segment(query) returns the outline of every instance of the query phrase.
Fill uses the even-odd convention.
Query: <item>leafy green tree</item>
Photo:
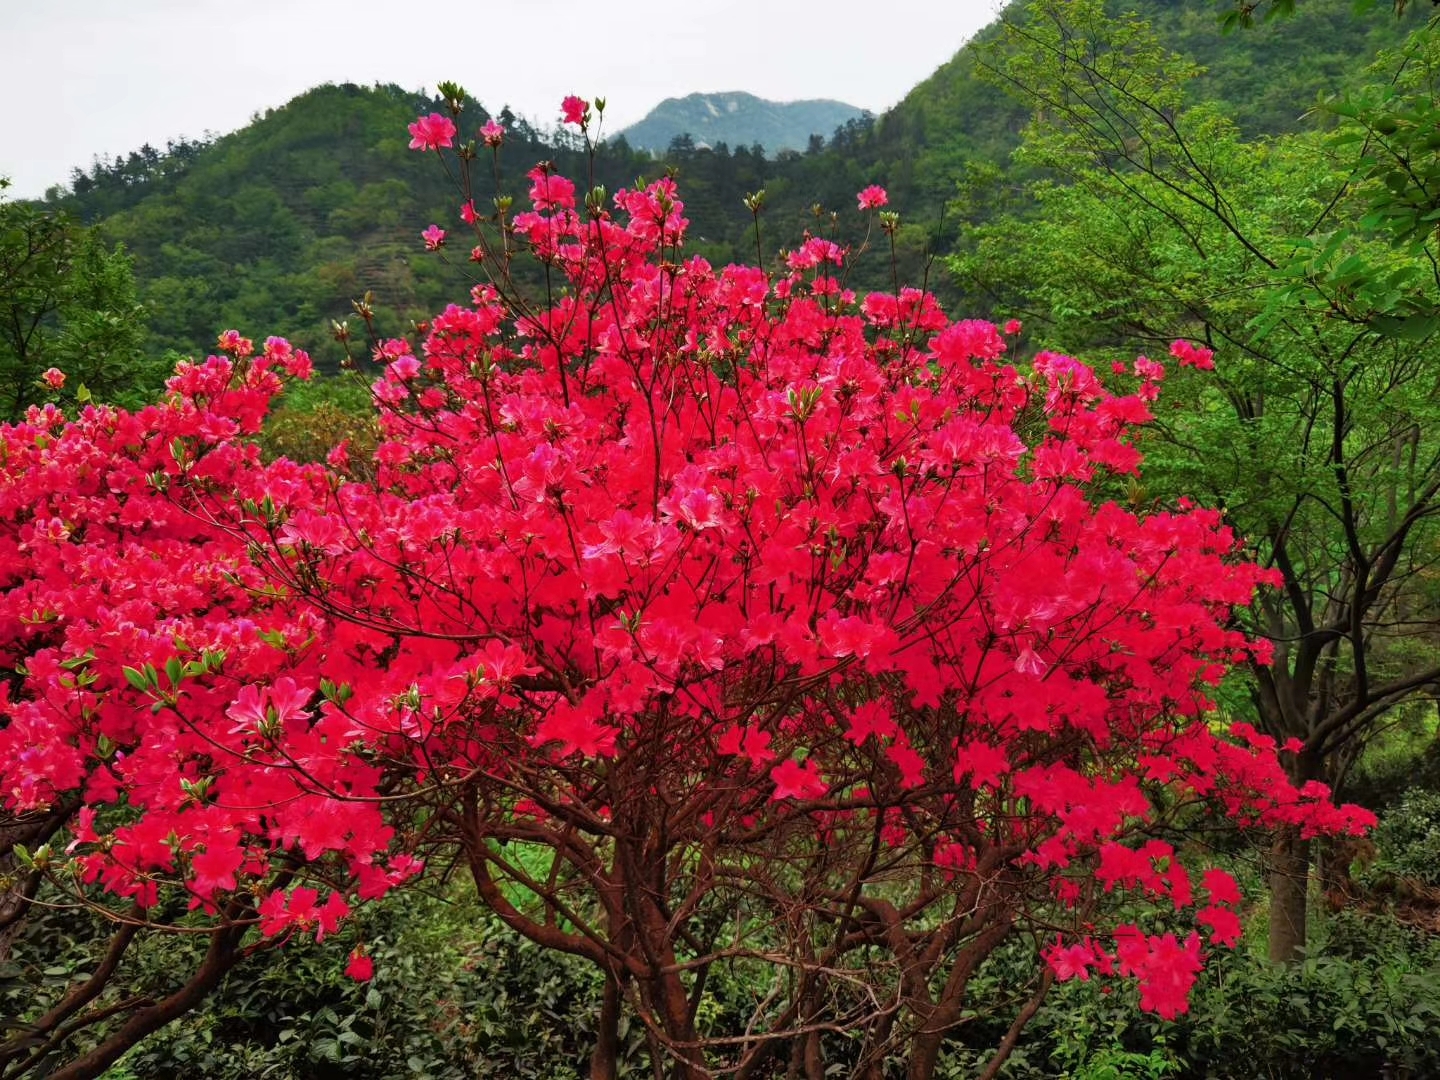
[[[1235,0],[1233,8],[1222,14],[1220,24],[1226,32],[1239,28],[1251,29],[1255,26],[1257,12],[1263,22],[1293,16],[1296,11],[1296,0]],[[1377,0],[1353,0],[1353,9],[1356,15],[1363,15],[1380,6],[1390,8],[1398,19],[1410,6],[1410,0],[1392,0],[1390,5],[1378,5]]]
[[[1176,338],[1199,342],[1215,352],[1215,373],[1173,375],[1168,405],[1147,445],[1151,490],[1171,499],[1183,492],[1222,506],[1279,582],[1253,610],[1249,630],[1273,643],[1273,658],[1252,665],[1252,711],[1262,730],[1292,749],[1285,759],[1294,781],[1337,780],[1394,706],[1440,683],[1434,568],[1440,498],[1440,368],[1434,361],[1440,282],[1433,228],[1410,229],[1397,247],[1384,208],[1423,202],[1413,177],[1394,182],[1353,109],[1336,132],[1247,142],[1219,107],[1187,107],[1184,88],[1198,69],[1165,49],[1141,19],[1113,20],[1092,0],[1047,0],[991,54],[993,76],[1028,101],[1035,113],[1018,162],[1047,176],[1013,214],[972,228],[952,266],[965,288],[1028,315],[1037,345],[1062,336],[1106,352],[1165,351]],[[1304,945],[1309,841],[1282,830],[1271,849],[1271,956],[1289,960]],[[1428,78],[1376,71],[1388,83],[1387,109],[1434,109]],[[1408,45],[1403,65],[1416,73],[1435,68],[1440,46],[1427,27]]]
[[[138,302],[129,260],[122,249],[107,249],[91,231],[77,225],[64,213],[19,202],[0,201],[0,417],[13,419],[51,392],[41,379],[47,368],[56,367],[99,399],[116,400],[138,392],[152,392],[158,384],[142,359],[143,311]],[[0,178],[0,194],[9,183]]]

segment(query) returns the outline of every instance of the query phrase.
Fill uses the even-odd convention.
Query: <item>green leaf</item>
[[[1440,313],[1431,312],[1413,315],[1403,318],[1385,315],[1375,316],[1369,323],[1375,331],[1385,336],[1410,341],[1424,341],[1433,335],[1440,326]]]

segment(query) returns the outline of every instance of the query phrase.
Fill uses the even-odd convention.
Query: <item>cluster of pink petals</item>
[[[569,95],[562,100],[561,107],[563,122],[581,127],[586,123],[590,107],[587,101],[575,95]]]
[[[870,185],[859,192],[857,196],[858,205],[860,210],[878,209],[888,204],[888,195],[885,189],[877,185]]]
[[[1199,370],[1205,371],[1214,370],[1213,350],[1199,346],[1183,340],[1178,340],[1172,343],[1170,351],[1172,356],[1176,357],[1181,366],[1192,366]]]
[[[457,128],[450,118],[438,113],[432,113],[427,116],[421,116],[407,128],[411,137],[408,149],[424,151],[453,147]]]

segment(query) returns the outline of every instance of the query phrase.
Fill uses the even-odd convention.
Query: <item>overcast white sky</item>
[[[1000,0],[589,0],[459,0],[455,3],[384,2],[380,0],[0,0],[0,175],[12,178],[11,197],[34,197],[98,155],[127,153],[147,142],[161,149],[169,138],[235,131],[253,116],[324,82],[393,82],[407,89],[429,88],[448,77],[494,111],[504,104],[544,127],[558,118],[558,100],[568,93],[607,97],[606,129],[613,132],[639,119],[663,98],[701,91],[745,90],[776,100],[830,97],[879,112],[894,104],[999,13]]]

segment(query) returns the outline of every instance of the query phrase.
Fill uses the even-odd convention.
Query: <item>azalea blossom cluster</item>
[[[298,482],[299,469],[285,461],[267,470],[252,440],[283,377],[309,378],[309,356],[272,337],[257,356],[250,341],[231,331],[218,342],[222,351],[199,364],[183,362],[170,382],[168,400],[135,413],[92,404],[70,419],[55,405],[31,409],[24,422],[0,431],[5,480],[0,486],[0,663],[16,675],[0,685],[5,809],[22,819],[66,806],[72,813],[72,869],[79,879],[149,909],[167,885],[181,886],[203,907],[269,874],[271,854],[297,839],[318,813],[344,836],[345,807],[308,791],[293,773],[227,767],[226,751],[252,723],[260,700],[275,724],[309,728],[311,691],[286,675],[299,651],[286,647],[324,629],[316,613],[284,608],[246,551],[244,538],[214,519],[277,482]],[[399,880],[403,874],[383,869],[388,836],[366,826],[345,847],[361,879]],[[130,808],[99,835],[96,816],[119,802]],[[220,790],[249,806],[242,812],[219,804]],[[333,846],[305,840],[313,856]]]
[[[1034,925],[1063,928],[1045,955],[1056,978],[1134,978],[1145,1009],[1180,1013],[1207,948],[1239,939],[1237,884],[1154,834],[1201,813],[1321,834],[1362,830],[1369,816],[1288,782],[1273,743],[1248,728],[1217,735],[1210,695],[1229,668],[1263,647],[1230,628],[1230,612],[1268,582],[1215,512],[1193,506],[1139,514],[1108,497],[1111,483],[1141,468],[1130,434],[1148,420],[1164,367],[1146,360],[1132,393],[1115,394],[1083,363],[1046,352],[1019,366],[996,326],[949,319],[917,289],[858,296],[845,285],[846,248],[810,237],[774,271],[686,255],[684,203],[670,178],[577,203],[577,185],[543,165],[529,172],[529,209],[464,218],[483,251],[519,242],[567,283],[545,304],[519,298],[499,272],[431,321],[422,339],[379,342],[373,391],[381,436],[371,469],[350,473],[344,446],[322,467],[262,461],[251,440],[284,373],[307,374],[303,355],[273,338],[260,353],[232,333],[216,357],[180,367],[163,402],[136,414],[90,405],[72,419],[50,405],[0,435],[0,661],[0,792],[8,815],[38,817],[66,807],[70,843],[41,866],[52,877],[151,909],[165,893],[270,939],[334,932],[352,905],[403,884],[439,853],[460,857],[484,899],[520,934],[595,961],[616,993],[696,1072],[695,971],[747,953],[726,911],[762,912],[772,937],[750,947],[772,959],[788,940],[799,989],[768,1030],[725,1052],[736,1062],[773,1052],[767,1037],[805,1028],[843,983],[880,979],[848,1021],[881,1051],[904,1038],[920,1070],[961,1015],[968,972],[1009,933]],[[1166,911],[1173,927],[1154,934],[1106,915],[1116,895]],[[411,125],[415,150],[450,148],[456,123],[438,112]],[[550,878],[533,878],[513,844],[547,850]],[[591,106],[567,97],[565,121],[584,126]],[[1210,354],[1182,342],[1175,356],[1203,369]],[[875,186],[857,196],[864,211],[887,205]]]

